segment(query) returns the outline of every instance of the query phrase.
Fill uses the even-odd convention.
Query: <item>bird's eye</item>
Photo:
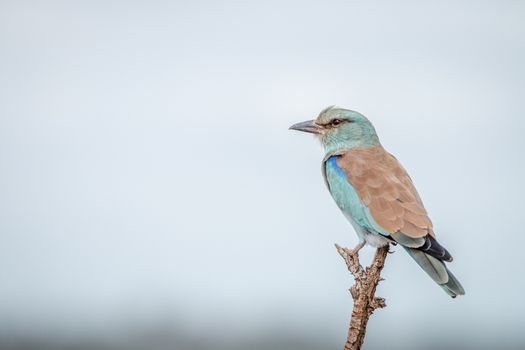
[[[338,119],[335,119],[331,121],[331,125],[333,126],[337,126],[342,123],[342,120]]]

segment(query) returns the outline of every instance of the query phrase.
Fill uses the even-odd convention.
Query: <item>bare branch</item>
[[[343,248],[336,244],[336,248],[338,252],[344,260],[350,273],[354,276],[355,282],[350,291],[354,301],[351,320],[348,333],[348,337],[345,345],[344,350],[356,350],[360,349],[364,341],[368,319],[376,309],[386,307],[385,299],[374,296],[378,284],[382,279],[380,275],[383,268],[389,250],[389,246],[378,248],[371,264],[365,270],[360,263],[358,254],[360,247],[353,249]]]

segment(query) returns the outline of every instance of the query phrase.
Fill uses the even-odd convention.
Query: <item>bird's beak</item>
[[[323,131],[322,127],[321,127],[315,123],[315,120],[311,120],[303,122],[292,125],[289,129],[291,130],[295,130],[316,134],[321,134],[324,132]]]

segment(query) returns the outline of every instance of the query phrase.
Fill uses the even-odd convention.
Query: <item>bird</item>
[[[437,241],[431,221],[420,197],[410,177],[398,160],[384,149],[371,122],[359,112],[334,106],[330,106],[321,111],[316,119],[294,124],[288,129],[311,133],[318,137],[325,150],[325,155],[322,162],[322,171],[325,183],[337,205],[356,231],[359,241],[353,251],[357,252],[365,246],[380,247],[391,244],[402,246],[406,251],[433,280],[449,295],[454,298],[465,293],[464,289],[459,281],[444,264],[453,260],[451,254]]]

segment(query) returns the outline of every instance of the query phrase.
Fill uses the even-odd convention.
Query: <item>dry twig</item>
[[[359,261],[358,249],[353,250],[341,247],[336,244],[337,251],[343,258],[349,270],[354,277],[356,283],[351,287],[350,291],[354,301],[351,320],[349,328],[348,335],[344,350],[356,350],[360,349],[364,341],[367,323],[369,318],[375,309],[386,307],[385,299],[381,298],[375,296],[376,287],[381,280],[380,274],[384,266],[385,260],[389,250],[389,246],[378,248],[371,264],[365,270]]]

